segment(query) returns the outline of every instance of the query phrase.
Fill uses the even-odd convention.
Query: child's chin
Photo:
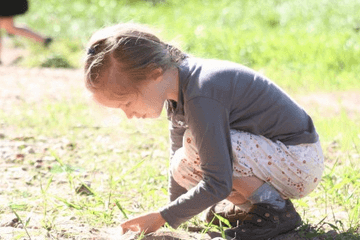
[[[144,119],[155,119],[160,117],[160,114],[147,114],[149,115],[145,115]]]

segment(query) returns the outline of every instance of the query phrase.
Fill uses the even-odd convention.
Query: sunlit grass
[[[186,52],[201,57],[216,58],[238,62],[258,70],[271,78],[292,95],[305,95],[310,92],[352,90],[360,88],[358,73],[360,69],[359,1],[309,1],[244,0],[240,1],[184,1],[176,0],[160,1],[155,5],[153,1],[83,0],[72,1],[32,0],[31,11],[18,19],[38,31],[56,38],[54,43],[47,51],[34,44],[30,44],[32,55],[22,63],[27,66],[39,66],[54,55],[63,58],[74,67],[80,67],[87,39],[98,28],[115,23],[132,21],[147,24],[159,30],[166,40],[175,40]],[[59,226],[58,219],[65,216],[79,224],[84,223],[94,226],[115,226],[125,218],[149,211],[156,210],[167,203],[167,176],[169,145],[167,123],[165,113],[160,119],[151,121],[125,120],[124,115],[116,111],[108,111],[96,109],[74,93],[74,97],[69,99],[47,100],[37,104],[21,103],[6,112],[0,111],[1,127],[14,129],[4,141],[19,142],[18,152],[28,145],[44,144],[48,150],[30,155],[24,160],[13,159],[15,167],[7,170],[4,176],[8,178],[16,176],[15,168],[26,167],[31,178],[20,188],[15,187],[1,194],[6,201],[0,204],[0,214],[7,213],[14,209],[25,222],[31,211],[42,215],[42,227],[50,230]],[[349,113],[343,110],[336,114],[324,115],[322,110],[311,107],[310,111],[321,140],[326,160],[326,167],[323,179],[319,186],[310,196],[295,202],[304,219],[315,225],[325,217],[324,222],[331,224],[339,231],[350,231],[359,227],[360,205],[358,198],[360,194],[359,178],[360,134],[360,113]],[[91,195],[78,195],[75,189],[86,181],[91,181]],[[35,168],[38,160],[46,157],[53,160],[46,160],[46,167]],[[189,222],[207,227],[198,217]],[[15,137],[27,137],[27,140],[19,140]]]
[[[61,2],[53,0],[33,0],[31,4],[31,11],[18,20],[26,23],[40,32],[54,37],[55,41],[51,49],[44,52],[34,45],[33,55],[24,62],[29,66],[36,66],[55,56],[66,59],[73,67],[81,67],[81,61],[87,41],[93,32],[105,26],[128,21],[146,24],[158,30],[163,38],[168,41],[175,40],[183,50],[196,56],[234,61],[265,72],[268,76],[290,91],[315,91],[320,88],[326,90],[343,90],[360,87],[360,83],[356,74],[360,69],[360,33],[360,21],[357,14],[360,10],[359,1],[330,1],[326,0],[316,1],[277,1],[273,0],[265,1],[232,1],[228,0],[218,1],[180,1],[176,0],[158,1],[121,1],[113,0],[91,1],[82,0]]]
[[[45,102],[32,108],[33,113],[27,121],[21,121],[21,110],[25,117],[28,110],[25,103],[14,108],[12,114],[1,115],[4,124],[18,126],[19,132],[13,135],[22,134],[22,129],[26,129],[26,135],[35,137],[28,143],[40,141],[36,137],[41,135],[43,139],[66,138],[71,142],[61,148],[54,145],[50,153],[56,159],[51,164],[51,170],[41,177],[31,180],[31,187],[37,191],[14,191],[6,193],[13,203],[12,207],[20,212],[22,218],[26,218],[26,212],[34,211],[43,213],[44,228],[57,227],[57,219],[69,214],[76,217],[77,221],[97,226],[115,226],[123,219],[157,209],[168,202],[167,191],[168,143],[167,122],[165,114],[158,121],[122,120],[123,114],[112,110],[110,115],[118,116],[121,120],[118,124],[106,125],[98,116],[99,112],[89,110],[80,99],[73,101],[60,101],[53,104],[53,110],[49,109],[51,105]],[[314,121],[322,141],[326,162],[326,167],[322,181],[317,189],[307,197],[300,200],[295,200],[295,204],[305,220],[315,225],[325,218],[324,224],[337,226],[339,232],[359,228],[360,203],[356,196],[360,195],[359,174],[359,140],[360,127],[353,115],[350,119],[345,112],[337,116],[321,116],[314,112]],[[76,194],[76,187],[87,181],[91,182],[91,194],[87,196]],[[205,223],[196,218],[189,223],[184,224],[182,228],[194,224],[206,227]],[[59,112],[59,117],[55,120],[52,111]],[[22,165],[34,164],[32,159]],[[47,124],[46,131],[42,128]],[[21,196],[22,201],[16,201]],[[59,193],[60,186],[63,193]],[[44,114],[44,108],[48,113]]]

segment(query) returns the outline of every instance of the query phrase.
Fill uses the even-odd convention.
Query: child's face
[[[101,104],[107,107],[114,108],[120,108],[126,115],[130,119],[135,116],[137,118],[155,118],[159,117],[162,111],[166,97],[164,85],[161,77],[155,79],[150,79],[146,80],[138,87],[139,93],[137,94],[129,94],[125,101],[116,99],[110,98],[106,94],[102,92],[98,92],[93,94],[94,99]],[[130,81],[123,76],[122,75],[123,81]]]

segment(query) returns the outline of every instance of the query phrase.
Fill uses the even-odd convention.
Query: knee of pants
[[[170,168],[170,172],[176,182],[181,186],[187,189],[183,182],[184,182],[181,171],[182,167],[181,165],[184,160],[184,150],[183,148],[179,148],[175,153],[171,161]]]
[[[170,170],[172,175],[174,179],[179,185],[188,190],[192,188],[198,184],[198,183],[202,178],[202,172],[200,167],[192,163],[191,159],[187,158],[184,153],[185,149],[184,148],[180,148],[180,149],[176,151],[171,162]]]

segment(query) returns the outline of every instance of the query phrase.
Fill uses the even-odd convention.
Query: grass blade
[[[126,213],[120,204],[119,201],[115,200],[117,201],[115,201],[116,205],[122,213],[125,219],[129,219]]]

